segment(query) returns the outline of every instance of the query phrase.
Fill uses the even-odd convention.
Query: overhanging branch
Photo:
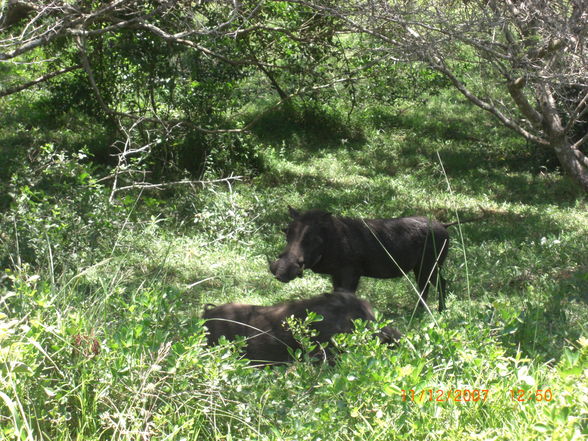
[[[7,96],[16,93],[34,86],[38,84],[49,80],[60,75],[79,69],[83,66],[80,65],[76,65],[61,69],[39,77],[34,80],[22,84],[17,86],[10,87],[0,91],[0,97]]]
[[[513,120],[504,114],[494,106],[478,97],[467,88],[445,65],[439,58],[431,60],[430,64],[432,68],[440,72],[447,77],[454,86],[471,102],[484,110],[489,112],[497,117],[503,124],[531,141],[544,145],[549,145],[549,142],[545,139],[531,133],[523,128]]]

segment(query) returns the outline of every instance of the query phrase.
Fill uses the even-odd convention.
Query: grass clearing
[[[65,196],[60,212],[41,218],[50,205],[23,198],[21,208],[36,207],[39,218],[18,217],[3,223],[2,244],[16,262],[13,223],[33,241],[27,244],[36,254],[36,263],[26,263],[25,254],[18,270],[6,272],[0,291],[0,439],[83,440],[413,440],[417,439],[576,440],[588,438],[588,218],[585,199],[558,172],[533,166],[533,151],[449,94],[440,94],[421,107],[373,108],[358,112],[352,126],[362,128],[363,136],[345,132],[335,122],[328,132],[342,137],[320,145],[320,125],[301,132],[300,121],[288,128],[287,122],[269,119],[261,130],[272,135],[276,124],[289,136],[260,136],[259,147],[265,170],[259,175],[231,185],[212,186],[196,192],[181,189],[172,199],[144,193],[135,206],[136,195],[116,210],[102,212],[112,225],[98,224],[100,213],[88,218],[114,237],[83,239],[89,228],[56,229],[60,219],[75,219]],[[410,319],[417,297],[407,280],[362,279],[358,295],[371,301],[383,321],[391,321],[406,337],[393,351],[373,339],[365,328],[336,340],[344,352],[334,366],[299,363],[272,369],[255,369],[239,358],[235,343],[206,348],[201,313],[204,303],[240,302],[266,304],[316,295],[332,288],[329,279],[306,272],[304,277],[283,285],[268,272],[266,256],[275,257],[283,246],[288,204],[298,208],[320,208],[347,216],[392,217],[421,213],[449,222],[478,215],[480,206],[492,213],[484,221],[462,225],[463,244],[455,227],[444,273],[448,281],[447,311],[437,314],[435,292],[428,300],[438,325],[427,314]],[[488,391],[485,400],[468,398],[455,390]],[[64,270],[50,273],[51,261]]]

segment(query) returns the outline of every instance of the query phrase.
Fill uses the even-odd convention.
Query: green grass
[[[358,111],[347,133],[335,118],[328,132],[335,138],[322,145],[320,127],[300,128],[300,122],[266,118],[257,133],[265,172],[232,185],[179,191],[166,200],[155,194],[136,195],[116,209],[95,202],[108,197],[107,189],[84,185],[70,188],[72,193],[89,193],[94,199],[70,196],[64,186],[59,213],[52,212],[52,192],[46,191],[41,202],[25,197],[17,199],[16,220],[3,218],[2,251],[16,259],[14,226],[31,243],[26,244],[33,259],[6,273],[0,292],[0,440],[94,440],[463,440],[579,440],[588,438],[588,218],[585,198],[558,171],[545,169],[529,147],[450,94],[442,94],[422,106],[374,107]],[[308,297],[330,290],[329,279],[309,272],[288,284],[279,283],[268,271],[266,256],[275,257],[283,246],[288,203],[297,208],[320,208],[348,216],[383,217],[424,214],[446,221],[476,216],[481,206],[490,213],[486,220],[461,226],[463,242],[454,226],[450,253],[444,272],[449,283],[448,310],[436,313],[436,294],[429,297],[433,313],[411,317],[417,298],[409,280],[362,279],[358,295],[371,301],[383,322],[393,322],[406,336],[396,349],[382,346],[363,328],[336,341],[345,350],[333,366],[300,362],[272,369],[255,369],[240,359],[234,343],[207,349],[200,314],[205,303],[243,302],[261,304]],[[429,391],[486,389],[485,402],[428,401]],[[533,399],[520,403],[511,399],[511,390],[525,390]],[[416,400],[403,400],[403,391],[415,390]],[[63,166],[60,173],[76,175],[80,170]],[[536,402],[549,389],[553,399]],[[60,219],[69,226],[56,229]],[[78,220],[79,212],[92,214]],[[86,238],[94,230],[100,237]]]

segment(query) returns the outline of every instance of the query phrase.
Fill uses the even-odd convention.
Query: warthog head
[[[291,207],[289,207],[289,214],[293,219],[285,230],[286,235],[287,245],[276,261],[270,263],[270,271],[274,274],[277,279],[283,282],[288,282],[297,277],[301,277],[305,268],[312,268],[321,260],[324,248],[324,236],[321,231],[323,222],[330,214],[320,211],[310,211],[301,216],[299,212]]]

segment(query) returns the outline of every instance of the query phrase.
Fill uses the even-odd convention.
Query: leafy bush
[[[26,263],[47,268],[54,272],[60,272],[67,268],[71,268],[92,260],[91,251],[97,247],[104,247],[113,242],[118,225],[116,219],[120,211],[116,206],[109,205],[106,196],[107,190],[93,178],[94,168],[87,160],[87,151],[81,151],[73,155],[58,150],[51,144],[46,144],[30,162],[24,162],[12,175],[9,182],[4,184],[7,192],[11,199],[10,208],[4,212],[0,218],[1,228],[5,235],[0,252],[0,262],[4,267]]]

